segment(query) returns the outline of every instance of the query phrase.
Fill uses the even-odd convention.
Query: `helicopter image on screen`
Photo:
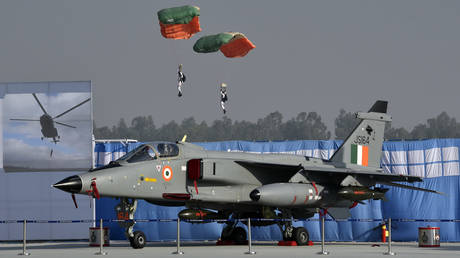
[[[56,127],[55,124],[72,128],[77,128],[71,125],[56,121],[54,120],[61,117],[80,106],[89,101],[90,101],[91,97],[65,111],[60,114],[53,117],[47,112],[39,100],[35,93],[32,94],[38,104],[42,110],[44,114],[40,116],[39,120],[35,119],[19,119],[15,118],[9,119],[15,121],[36,121],[40,122],[42,135],[41,140],[45,138],[52,138],[52,142],[56,144],[61,140]]]

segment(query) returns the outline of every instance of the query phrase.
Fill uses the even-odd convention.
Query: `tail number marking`
[[[353,143],[356,144],[362,145],[367,144],[369,144],[370,140],[369,136],[361,136],[357,135]]]

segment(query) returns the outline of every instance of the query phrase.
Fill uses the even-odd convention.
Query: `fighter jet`
[[[394,183],[423,181],[420,177],[384,173],[380,167],[385,122],[391,121],[391,117],[387,114],[387,101],[377,101],[368,112],[359,112],[355,114],[361,121],[329,160],[289,154],[260,154],[233,152],[206,151],[202,147],[183,141],[175,142],[151,142],[143,144],[119,159],[103,167],[93,169],[86,173],[69,177],[53,185],[57,188],[75,194],[90,194],[97,199],[101,196],[121,198],[115,209],[119,219],[133,219],[139,198],[153,204],[167,206],[186,206],[178,215],[182,220],[207,219],[228,219],[221,235],[222,240],[243,241],[247,236],[246,231],[241,227],[236,226],[238,219],[247,218],[266,218],[279,220],[255,220],[252,224],[258,227],[277,223],[285,241],[296,241],[298,245],[306,245],[309,240],[308,231],[302,227],[293,227],[291,218],[300,219],[310,218],[316,213],[327,209],[328,214],[337,219],[350,217],[349,209],[367,199],[383,200],[387,188],[381,187],[387,185],[436,193],[436,191]],[[133,248],[143,248],[146,240],[144,233],[139,231],[133,232],[134,222],[127,221],[120,224],[126,228],[126,234]]]

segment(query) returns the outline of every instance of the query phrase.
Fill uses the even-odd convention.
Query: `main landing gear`
[[[286,211],[285,211],[281,214],[283,214],[282,219],[287,219],[282,221],[278,223],[277,224],[282,232],[283,240],[284,241],[295,241],[299,247],[300,246],[308,245],[309,239],[309,234],[307,230],[303,227],[294,227],[292,226],[292,222],[291,220],[286,220],[292,218],[290,212]]]
[[[140,249],[144,247],[146,243],[146,238],[145,234],[141,231],[134,231],[133,229],[136,221],[133,221],[135,212],[137,207],[137,200],[132,198],[131,202],[128,198],[121,198],[119,204],[114,208],[117,214],[117,218],[123,221],[119,221],[119,226],[125,228],[125,234],[130,243],[131,247],[135,249]]]
[[[247,239],[247,235],[246,231],[243,227],[237,226],[238,221],[236,220],[233,221],[230,221],[226,223],[226,225],[223,229],[222,231],[220,240],[224,242],[229,241],[235,244],[246,244]]]
[[[303,227],[293,227],[291,217],[292,219],[292,213],[288,210],[281,210],[281,216],[276,217],[282,220],[275,222],[268,222],[264,221],[254,222],[253,226],[266,226],[271,225],[276,223],[280,229],[283,237],[283,241],[294,241],[299,246],[304,246],[308,245],[310,239],[308,231]],[[246,230],[242,227],[236,226],[238,222],[237,218],[252,217],[275,218],[275,215],[265,214],[251,214],[252,216],[248,214],[244,214],[240,216],[237,214],[233,214],[232,216],[234,220],[226,222],[226,226],[223,228],[220,239],[223,244],[247,244],[247,235]]]

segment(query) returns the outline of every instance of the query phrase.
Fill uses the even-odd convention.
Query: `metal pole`
[[[31,254],[26,251],[26,237],[27,233],[26,228],[27,221],[25,219],[23,222],[23,252],[18,254],[19,255],[23,255],[28,256]]]
[[[325,222],[325,218],[326,214],[323,215],[325,216],[321,216],[321,221],[322,235],[321,250],[322,251],[317,254],[323,255],[327,255],[330,253],[327,251],[325,251]]]
[[[249,248],[248,252],[245,252],[245,254],[248,254],[253,255],[257,253],[254,251],[252,251],[252,244],[251,227],[251,220],[252,219],[248,218],[248,247]]]
[[[174,254],[183,255],[184,253],[184,252],[180,250],[180,219],[178,216],[177,223],[177,249],[176,251],[171,254]]]
[[[389,232],[388,241],[388,251],[383,255],[392,255],[392,256],[396,254],[393,252],[392,251],[392,247],[391,243],[392,241],[391,237],[392,233],[391,226],[391,218],[389,218],[388,221],[388,228]]]
[[[91,150],[92,161],[92,169],[96,168],[96,163],[95,154],[94,150],[95,150],[96,141],[93,133],[92,136],[92,145]],[[96,203],[95,198],[91,198],[90,203],[91,201],[93,205],[92,206],[92,227],[96,227]],[[91,111],[91,116],[93,116],[92,113]],[[91,203],[90,204],[91,207]],[[92,96],[91,97],[92,99]]]
[[[96,227],[96,200],[95,198],[91,198],[92,206],[92,227]],[[93,149],[94,151],[94,148]]]
[[[103,228],[103,220],[101,217],[100,222],[100,251],[94,254],[99,255],[107,255],[107,252],[104,252],[103,249],[104,241],[105,243]]]

